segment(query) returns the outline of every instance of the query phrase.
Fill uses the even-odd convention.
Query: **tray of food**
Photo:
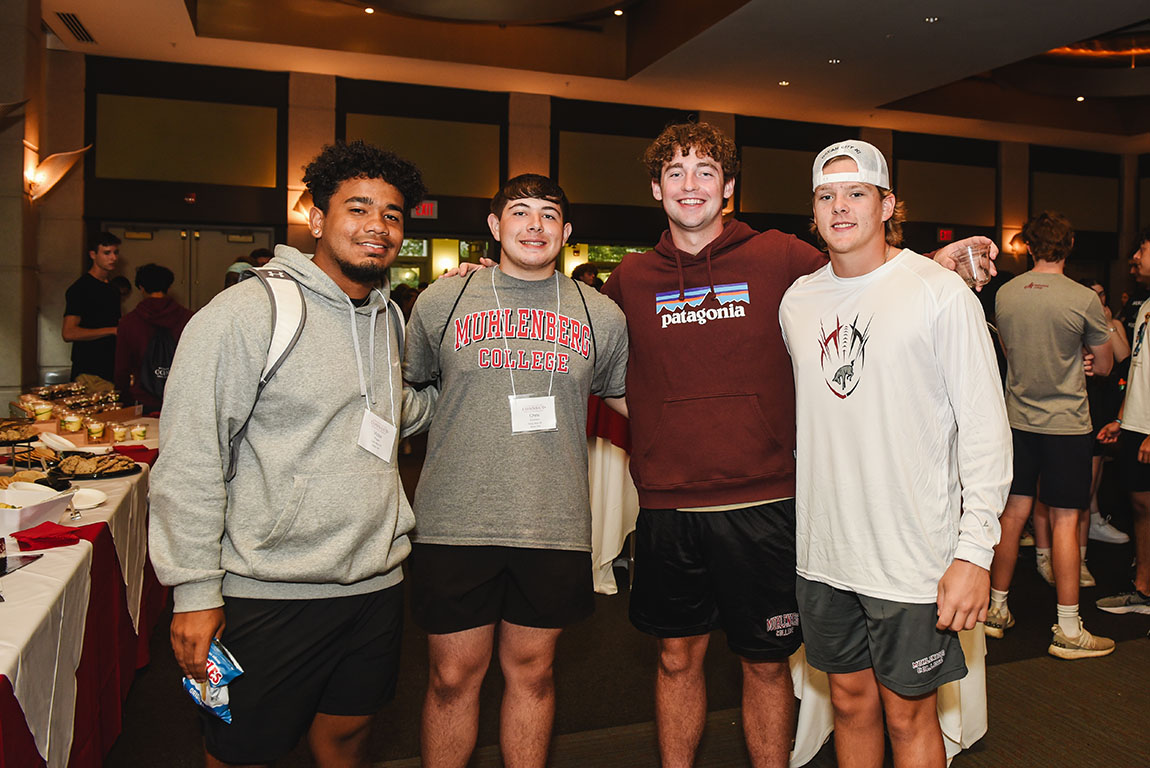
[[[13,475],[4,476],[0,476],[0,490],[6,489],[13,483],[37,483],[45,486],[49,488],[54,487],[44,482],[39,482],[47,479],[47,474],[39,470],[23,470],[15,472]],[[57,490],[65,490],[67,486],[55,489]]]
[[[0,446],[9,446],[34,442],[39,436],[33,431],[33,422],[26,420],[15,420],[5,419],[0,422]]]
[[[99,479],[132,475],[141,471],[141,467],[133,460],[121,454],[114,452],[100,455],[90,454],[75,454],[64,457],[49,473],[49,477],[57,477],[69,479]]]
[[[52,449],[41,445],[34,445],[26,448],[18,448],[12,460],[15,466],[38,468],[46,470],[55,465],[59,460],[60,454]]]

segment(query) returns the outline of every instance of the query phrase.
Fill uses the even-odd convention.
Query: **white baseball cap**
[[[857,181],[871,184],[883,189],[891,189],[889,172],[886,160],[881,152],[876,147],[862,140],[852,139],[833,144],[820,152],[814,162],[812,172],[812,191],[822,184]],[[837,157],[848,157],[857,163],[857,172],[824,173],[823,169],[826,164]]]

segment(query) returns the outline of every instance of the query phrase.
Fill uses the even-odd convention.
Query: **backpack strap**
[[[299,339],[306,320],[306,307],[300,285],[290,274],[281,269],[264,267],[250,269],[241,274],[241,280],[256,276],[267,292],[271,306],[271,321],[272,331],[266,360],[248,416],[236,433],[229,437],[229,461],[224,481],[230,482],[236,474],[239,447],[246,432],[262,391],[280,367]]]
[[[597,343],[592,320],[586,300],[580,282],[582,281],[572,281],[576,283],[576,287],[584,307],[585,313],[588,320],[588,326],[590,331],[593,349],[593,357],[592,361],[593,371],[597,361]]]

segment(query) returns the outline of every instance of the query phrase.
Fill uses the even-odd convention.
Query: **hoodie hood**
[[[313,254],[306,254],[290,246],[280,244],[275,247],[275,257],[265,266],[281,269],[288,273],[308,290],[342,309],[346,309],[349,301],[347,294],[335,283],[333,279],[315,264]],[[385,311],[385,299],[390,297],[390,287],[386,276],[383,282],[369,294],[368,300],[363,306],[356,309],[357,313],[370,313],[373,308],[379,311]]]
[[[682,265],[705,262],[711,289],[716,290],[711,268],[711,260],[731,251],[758,234],[754,229],[739,220],[731,220],[725,224],[720,234],[695,255],[681,250],[674,244],[670,230],[665,230],[654,250],[662,257],[675,263],[679,279],[680,299],[685,298],[685,283]]]
[[[154,327],[162,327],[174,333],[185,325],[191,313],[170,296],[161,297],[146,297],[139,302],[134,310],[138,317],[148,324]]]

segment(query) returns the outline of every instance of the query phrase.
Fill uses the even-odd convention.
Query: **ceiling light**
[[[375,12],[374,8],[370,7],[366,7],[364,10],[366,14],[372,14]]]
[[[790,85],[790,82],[787,80],[782,80],[778,81],[778,86],[786,87]]]
[[[924,18],[924,22],[930,24],[936,23],[939,21],[939,17],[935,16],[929,16]]]
[[[623,14],[623,10],[621,9],[615,9],[612,13],[616,16],[622,16]]]
[[[1076,99],[1077,102],[1083,102],[1085,101],[1085,97],[1083,96],[1078,96]]]
[[[836,65],[841,63],[841,60],[837,58],[832,58],[828,60],[828,64]]]

